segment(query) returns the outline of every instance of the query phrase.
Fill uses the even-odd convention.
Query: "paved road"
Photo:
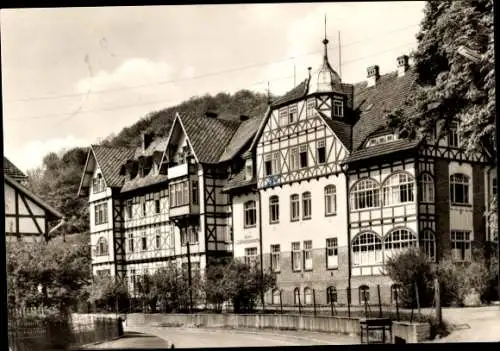
[[[153,335],[134,332],[127,331],[123,337],[117,340],[112,341],[88,346],[84,348],[85,350],[104,349],[113,349],[136,348],[144,348],[149,349],[167,348],[170,346],[167,341],[163,339]]]
[[[236,330],[201,328],[178,328],[156,327],[134,327],[133,331],[148,333],[171,341],[178,348],[228,347],[255,347],[278,346],[332,345],[359,344],[359,337],[351,336],[299,331],[253,330]]]

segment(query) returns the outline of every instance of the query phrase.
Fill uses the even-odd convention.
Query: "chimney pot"
[[[148,148],[153,140],[155,134],[146,132],[142,134],[142,149],[145,150]]]
[[[246,115],[240,115],[240,121],[245,121],[249,119],[250,118]]]
[[[397,58],[397,65],[398,77],[400,77],[404,75],[407,71],[409,67],[409,59],[408,55],[402,55]]]
[[[205,113],[206,117],[211,118],[217,118],[218,114],[216,112],[212,111],[208,111]]]
[[[368,87],[376,85],[376,83],[380,76],[379,71],[379,67],[378,65],[374,65],[367,68]]]

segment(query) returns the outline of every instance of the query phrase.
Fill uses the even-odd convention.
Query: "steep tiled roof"
[[[219,160],[219,162],[222,162],[230,160],[235,156],[256,133],[262,120],[264,116],[261,116],[252,118],[246,121],[242,122],[226,147],[224,151]]]
[[[223,189],[224,192],[227,192],[233,190],[237,188],[243,188],[241,187],[256,185],[256,180],[257,179],[253,178],[250,180],[246,180],[245,177],[245,171],[243,167],[239,172],[234,175],[228,182],[228,183]]]
[[[120,191],[122,193],[140,188],[141,188],[164,182],[166,182],[168,179],[167,175],[157,174],[151,174],[151,173],[144,177],[140,177],[138,174],[134,179],[125,181]]]
[[[9,176],[14,179],[24,179],[28,177],[18,168],[4,156],[3,166],[3,170],[4,174]]]
[[[401,139],[396,141],[378,145],[353,151],[342,163],[351,163],[376,157],[381,156],[387,155],[391,153],[399,151],[403,151],[413,149],[418,146],[419,142],[418,140]]]
[[[300,99],[306,96],[308,91],[309,81],[309,79],[305,79],[305,80],[288,92],[282,96],[273,101],[271,105],[274,107],[295,100]]]
[[[167,139],[166,137],[164,138],[157,138],[152,140],[150,144],[146,149],[147,150],[143,150],[142,146],[138,147],[134,150],[134,153],[133,158],[136,159],[140,156],[152,156],[156,150],[157,151],[164,152],[166,148],[167,143]]]
[[[348,123],[335,119],[331,119],[321,112],[318,111],[320,115],[323,119],[330,127],[336,135],[348,150],[351,150],[351,139],[352,125]]]
[[[92,148],[105,180],[107,186],[112,187],[121,187],[123,183],[123,176],[120,175],[120,169],[123,163],[134,156],[134,149],[124,148],[114,148],[97,145],[92,145]]]
[[[389,111],[396,108],[402,108],[407,114],[412,112],[410,108],[404,105],[405,100],[414,85],[416,79],[416,75],[415,71],[410,69],[403,77],[398,77],[396,72],[391,73],[380,76],[375,86],[368,87],[366,82],[356,84],[354,90],[354,110],[359,112],[359,120],[355,123],[352,133],[352,144],[353,150],[358,150],[366,139],[372,133],[385,127],[385,114]]]
[[[218,118],[196,116],[188,114],[179,115],[182,124],[186,130],[187,136],[192,145],[194,152],[200,163],[217,164],[226,147],[237,130],[241,122],[225,120]]]

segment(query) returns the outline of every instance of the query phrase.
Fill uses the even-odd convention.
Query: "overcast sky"
[[[294,86],[294,64],[297,84],[307,76],[307,66],[318,69],[321,62],[325,14],[327,18],[327,35],[330,41],[329,54],[331,64],[338,72],[338,31],[341,35],[342,81],[352,83],[365,80],[367,66],[378,64],[382,74],[395,70],[397,57],[416,48],[416,36],[423,14],[424,2],[364,2],[296,4],[160,6],[0,10],[1,36],[4,154],[24,171],[39,165],[48,152],[91,144],[134,123],[149,112],[174,105],[192,96],[223,91],[233,93],[241,89],[265,92],[269,81],[273,94],[282,94]]]

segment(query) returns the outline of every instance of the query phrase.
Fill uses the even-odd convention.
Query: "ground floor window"
[[[281,294],[280,290],[276,289],[272,291],[272,304],[277,305],[279,305],[281,302]]]
[[[354,239],[352,244],[353,256],[353,265],[373,265],[382,264],[382,242],[379,236],[374,233],[367,232],[358,235]]]
[[[295,288],[294,291],[294,305],[299,305],[301,304],[300,297],[300,292],[299,288]]]
[[[327,297],[327,304],[337,303],[337,292],[336,287],[332,286],[331,286],[327,288],[327,294],[326,299]]]
[[[360,304],[362,304],[369,303],[370,295],[369,287],[365,285],[361,285],[359,288],[359,298]]]
[[[312,289],[311,289],[307,287],[305,288],[304,289],[304,304],[307,305],[311,305],[313,302],[313,294]]]
[[[451,231],[451,238],[452,260],[458,262],[471,261],[471,255],[472,257],[471,251],[472,233],[469,231]]]
[[[423,252],[430,261],[434,262],[436,259],[436,242],[434,233],[429,229],[425,229],[420,235],[419,241],[420,243],[420,247]]]

